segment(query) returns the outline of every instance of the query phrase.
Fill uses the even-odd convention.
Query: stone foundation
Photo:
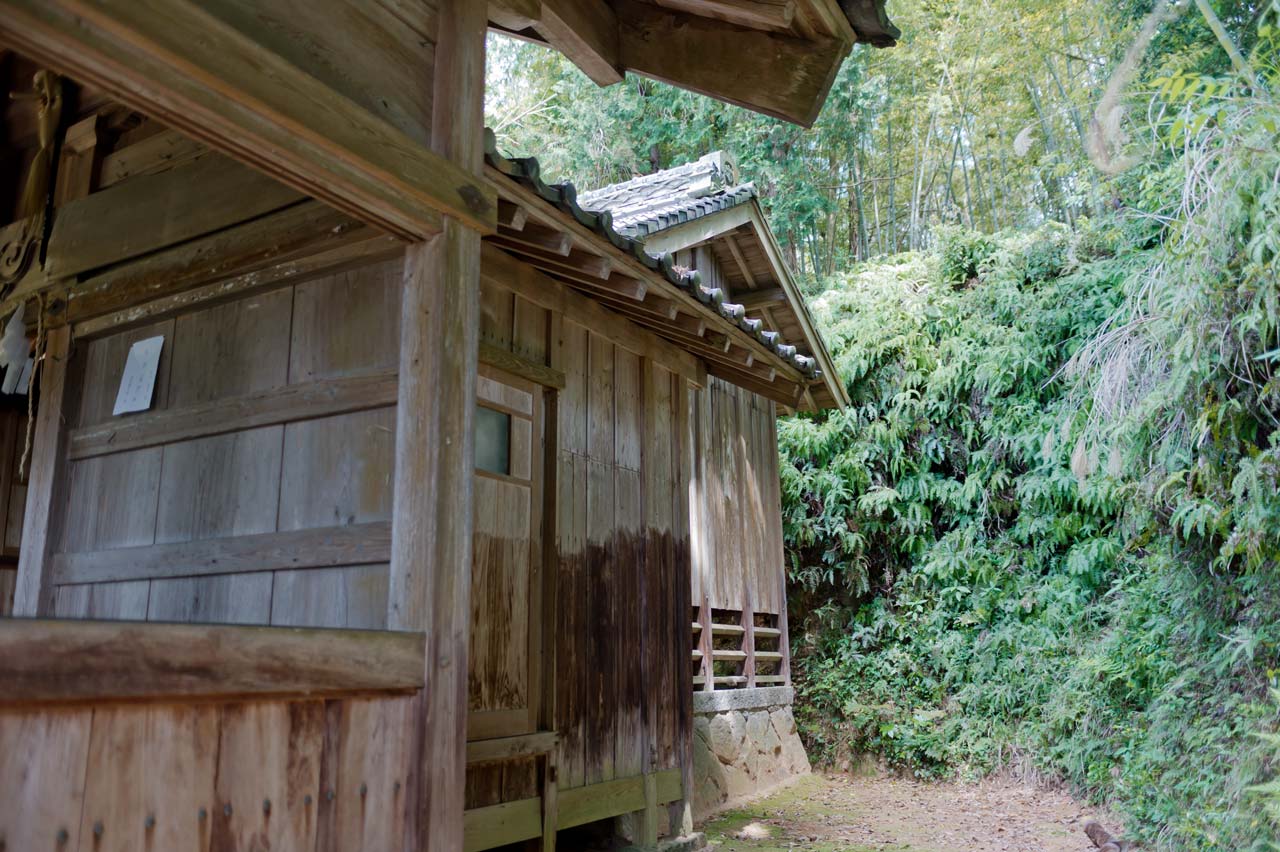
[[[793,691],[789,686],[752,689],[696,692],[694,696],[694,721],[693,762],[694,784],[693,805],[695,819],[701,820],[732,802],[767,792],[793,778],[810,772],[810,764],[798,735],[791,708]]]

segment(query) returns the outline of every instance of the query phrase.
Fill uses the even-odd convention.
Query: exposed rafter
[[[601,86],[620,82],[625,71],[631,71],[753,110],[807,126],[815,120],[841,64],[855,41],[888,47],[899,35],[883,12],[884,0],[589,0],[488,0],[489,18],[494,27],[513,36],[546,44],[560,51]]]
[[[628,70],[808,127],[816,118],[842,62],[852,45],[836,39],[808,40],[772,32],[736,27],[716,20],[673,12],[633,0],[617,0],[615,7],[620,25],[620,62]]]

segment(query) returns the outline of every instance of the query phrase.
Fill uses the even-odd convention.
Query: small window
[[[511,415],[482,406],[477,406],[475,421],[475,445],[476,467],[487,472],[505,475],[510,475],[510,451]]]

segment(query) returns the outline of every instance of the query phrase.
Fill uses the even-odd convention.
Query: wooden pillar
[[[426,632],[425,682],[415,737],[419,759],[409,797],[405,848],[433,852],[453,852],[462,848],[465,798],[468,654],[473,518],[473,429],[478,346],[480,234],[446,215],[440,235],[406,249],[402,307],[389,614],[390,628]],[[432,148],[474,175],[482,171],[485,5],[467,0],[441,0],[433,93]]]
[[[756,687],[753,593],[750,583],[747,583],[745,593],[745,598],[742,603],[740,624],[743,629],[741,649],[745,655],[743,662],[743,673],[746,678],[745,688],[752,688]]]
[[[681,771],[683,797],[668,805],[669,830],[673,835],[686,836],[693,832],[692,804],[693,788],[693,717],[692,668],[690,655],[682,653],[677,661],[675,700],[679,709],[676,749]],[[692,395],[687,384],[680,380],[675,397],[676,433],[680,442],[680,451],[677,456],[679,476],[676,489],[675,532],[692,567],[693,559],[692,552],[693,546],[688,497],[691,490],[697,447],[694,438],[691,407]],[[679,584],[679,576],[675,598],[676,628],[682,636],[688,637],[686,619],[692,607],[690,582]],[[709,651],[710,611],[708,607],[703,609],[702,634],[709,640],[703,643],[704,651]],[[709,677],[713,674],[709,663],[706,670]]]
[[[47,616],[53,614],[54,590],[50,575],[52,557],[63,509],[58,498],[64,478],[67,428],[63,418],[72,335],[69,324],[48,332],[45,356],[38,366],[37,383],[33,382],[31,392],[38,392],[39,403],[34,430],[32,455],[29,461],[28,487],[13,613],[17,616]]]

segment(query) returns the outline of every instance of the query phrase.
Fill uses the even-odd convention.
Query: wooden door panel
[[[486,368],[478,384],[478,405],[502,416],[496,420],[488,416],[485,428],[505,429],[505,452],[485,453],[490,470],[477,467],[474,483],[474,514],[469,672],[468,738],[475,740],[534,732],[540,698],[537,654],[541,644],[540,594],[541,514],[542,393],[538,387]],[[506,461],[499,469],[492,469],[495,459]]]

